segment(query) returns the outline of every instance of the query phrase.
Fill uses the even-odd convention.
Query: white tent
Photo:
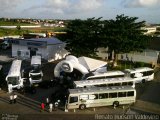
[[[88,69],[88,71],[94,71],[98,69],[99,68],[103,67],[103,66],[107,65],[107,62],[106,62],[99,60],[94,59],[86,57],[79,57],[78,59],[79,63],[83,65],[84,67]]]

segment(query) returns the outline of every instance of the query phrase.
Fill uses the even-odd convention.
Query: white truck
[[[30,85],[37,84],[41,82],[42,82],[43,73],[41,67],[41,56],[32,56],[31,61],[31,67],[32,67],[29,73],[29,77]]]
[[[14,89],[18,89],[23,88],[23,84],[24,78],[22,78],[21,73],[21,65],[22,61],[20,60],[15,60],[13,61],[7,76],[6,75],[6,79],[8,86],[8,90],[10,94],[13,90]]]

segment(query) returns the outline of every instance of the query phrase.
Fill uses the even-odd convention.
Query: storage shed
[[[42,59],[48,60],[49,61],[53,61],[64,58],[68,52],[65,50],[65,46],[66,44],[58,39],[54,37],[50,37],[52,38],[40,38],[24,39],[14,39],[11,41],[12,45],[12,57],[16,57],[25,59],[29,59],[33,56],[38,55],[42,57]]]

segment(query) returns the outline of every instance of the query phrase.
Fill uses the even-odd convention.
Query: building
[[[65,49],[65,43],[57,39],[57,38],[52,37],[50,38],[40,38],[24,39],[14,39],[11,41],[12,45],[12,57],[16,57],[24,59],[29,59],[33,56],[36,55],[40,55],[42,58],[43,59],[50,61],[54,61],[60,59],[62,59],[68,53]]]
[[[157,26],[148,26],[144,27],[141,29],[145,30],[147,31],[143,33],[147,35],[150,34],[155,33],[157,30]]]

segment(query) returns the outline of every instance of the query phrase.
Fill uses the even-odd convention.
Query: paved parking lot
[[[95,115],[98,114],[125,114],[123,113],[132,114],[139,114],[143,113],[146,114],[150,113],[160,114],[160,93],[159,95],[160,87],[160,83],[158,78],[155,82],[151,82],[137,85],[136,90],[137,88],[137,101],[133,107],[132,105],[130,110],[129,108],[128,110],[127,105],[125,109],[122,109],[122,106],[121,106],[114,110],[112,106],[106,107],[100,107],[95,109],[95,112],[92,108],[84,110],[84,111],[80,110],[76,110],[76,112],[75,113],[72,109],[67,113],[64,112],[64,108],[61,108],[51,113],[48,113],[48,109],[42,113],[41,111],[40,113],[40,104],[45,101],[46,98],[51,96],[51,94],[55,91],[56,87],[52,87],[48,89],[37,88],[37,93],[35,94],[31,94],[27,93],[23,95],[23,94],[18,93],[17,92],[18,96],[17,104],[10,105],[9,102],[9,94],[5,91],[0,90],[0,111],[1,115],[8,114],[12,114],[19,115],[19,119],[25,119],[23,120],[34,119],[47,119],[45,118],[52,119],[53,116],[55,120],[56,119],[76,119],[83,119],[87,118],[88,120],[91,119],[95,119]],[[50,80],[54,78],[53,74],[55,63],[48,63],[43,65],[44,78],[42,79],[46,80]],[[8,62],[7,64],[3,62],[4,68],[4,69],[7,73],[12,62]],[[157,75],[160,76],[160,72],[158,72]],[[6,51],[6,52],[10,53],[7,51]],[[0,56],[2,56],[1,53]]]

